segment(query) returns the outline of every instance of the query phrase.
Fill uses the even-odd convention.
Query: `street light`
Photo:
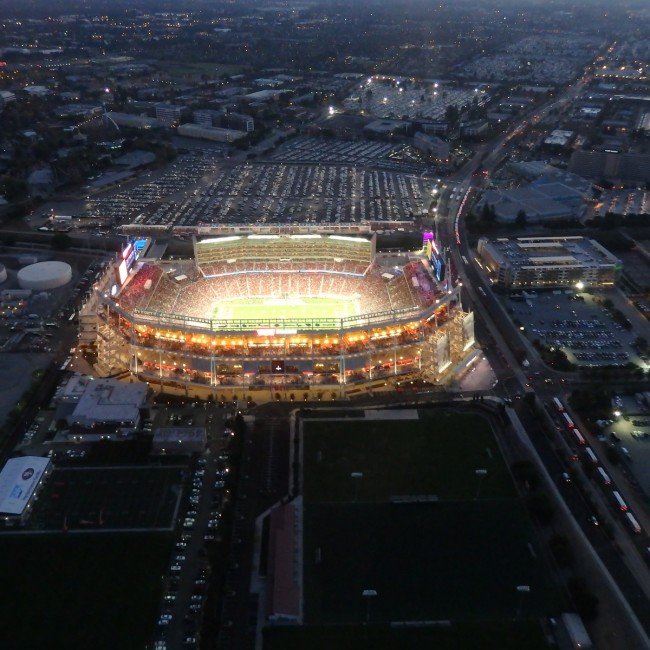
[[[358,499],[358,495],[359,483],[362,478],[365,475],[361,472],[351,472],[350,476],[353,480],[354,486],[354,502],[356,503]]]
[[[479,498],[480,494],[482,479],[488,474],[487,469],[481,469],[475,469],[475,474],[477,478],[477,487],[475,499]]]
[[[519,619],[521,612],[523,601],[525,594],[529,593],[531,589],[529,585],[520,585],[516,587],[516,590],[520,595],[518,599],[518,602],[516,614],[516,618]]]
[[[364,589],[362,592],[362,597],[366,598],[367,605],[366,614],[366,624],[369,624],[370,620],[371,599],[378,595],[377,591],[373,589]]]

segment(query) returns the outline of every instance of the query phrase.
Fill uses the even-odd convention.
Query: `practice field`
[[[505,621],[517,618],[533,619],[561,609],[561,597],[550,578],[524,508],[517,494],[488,421],[479,415],[434,409],[404,412],[404,419],[315,421],[304,423],[304,553],[303,560],[304,614],[307,625],[361,625],[367,619],[369,603],[372,624],[406,621]],[[369,589],[378,592],[370,604],[361,592]],[[527,584],[529,591],[522,595],[516,587]],[[450,643],[449,647],[478,647]],[[393,418],[400,418],[399,411],[392,411]]]
[[[419,411],[419,419],[394,420],[312,421],[305,424],[304,493],[305,501],[326,502],[372,501],[388,501],[391,496],[410,495],[435,495],[442,499],[473,499],[479,490],[482,498],[515,497],[515,490],[487,420],[477,415],[465,415],[436,409]],[[476,469],[488,469],[486,476],[476,477]],[[363,473],[363,479],[351,479],[351,472]]]
[[[173,540],[170,534],[141,534],[131,535],[0,535],[0,572],[4,597],[0,613],[0,648],[87,650],[142,650],[150,642],[163,584],[161,579],[168,562]]]
[[[304,320],[314,325],[321,320],[339,319],[359,314],[356,300],[350,300],[315,297],[309,298],[264,298],[223,301],[214,305],[213,319],[242,320],[256,320],[263,324],[273,320],[294,319]]]
[[[171,530],[181,494],[183,467],[162,467],[74,468],[56,468],[46,482],[27,525],[39,530],[63,531],[85,530]]]
[[[363,590],[372,589],[378,592],[371,605],[371,620],[375,622],[515,618],[518,614],[527,618],[542,616],[553,610],[555,593],[548,579],[540,551],[535,545],[525,511],[517,499],[400,504],[312,504],[305,508],[304,521],[305,561],[304,565],[305,619],[308,624],[362,623],[367,615]],[[531,589],[523,598],[516,588],[523,583]]]

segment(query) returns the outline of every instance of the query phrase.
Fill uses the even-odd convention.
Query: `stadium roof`
[[[27,506],[38,485],[41,478],[50,464],[50,459],[36,456],[28,456],[9,459],[0,473],[0,513],[6,514],[21,515]]]

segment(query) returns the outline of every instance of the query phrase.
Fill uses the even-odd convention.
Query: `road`
[[[468,213],[474,192],[484,186],[485,176],[475,176],[474,172],[481,166],[488,176],[504,161],[506,144],[521,133],[533,117],[533,113],[520,117],[507,131],[489,144],[479,148],[475,156],[451,180],[455,188],[447,202],[447,212],[438,212],[438,233],[442,247],[448,249],[463,286],[463,302],[475,305],[476,339],[481,342],[498,381],[495,393],[507,400],[533,389],[542,402],[557,394],[557,387],[562,381],[562,376],[549,370],[536,355],[530,354],[514,325],[505,313],[484,278],[474,266],[469,245],[464,233],[463,220]],[[648,613],[648,598],[650,579],[647,566],[635,549],[626,530],[617,528],[619,544],[615,544],[605,535],[601,526],[594,526],[589,519],[594,513],[593,485],[588,481],[584,492],[574,484],[563,483],[557,486],[560,495],[592,547],[623,594],[646,633],[650,635],[650,617]],[[549,474],[558,478],[567,469],[566,458],[559,454],[537,417],[524,401],[513,403],[530,439]],[[627,616],[628,625],[618,625],[607,612],[595,627],[599,635],[599,647],[608,648],[642,647],[637,644],[646,642],[635,633],[633,617]],[[534,111],[535,120],[542,120],[554,109],[577,97],[586,81],[581,79],[560,96]],[[592,568],[588,570],[594,583],[598,583],[600,597],[609,602],[608,612],[615,608],[625,617],[625,604],[614,598],[604,576]],[[521,367],[522,353],[526,355],[530,364],[526,369]],[[544,382],[550,376],[552,384]]]

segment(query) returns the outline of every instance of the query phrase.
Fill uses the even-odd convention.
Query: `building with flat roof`
[[[151,454],[160,455],[190,455],[196,453],[204,453],[207,443],[207,433],[205,427],[165,427],[158,428],[154,431]]]
[[[231,143],[246,136],[246,132],[236,130],[216,127],[201,126],[197,124],[187,123],[179,126],[176,133],[181,136],[207,140],[226,143]]]
[[[144,406],[148,388],[146,384],[138,383],[124,383],[114,379],[98,379],[86,383],[83,391],[71,413],[66,418],[73,435],[85,437],[95,435],[102,437],[116,437],[112,434],[128,433],[136,429],[140,421],[140,409]]]
[[[475,207],[478,212],[486,205],[493,208],[497,221],[504,223],[514,223],[522,212],[527,223],[539,223],[561,219],[579,218],[585,213],[586,200],[591,197],[591,183],[580,177],[562,170],[558,170],[539,162],[533,163],[516,163],[508,168],[516,173],[535,180],[530,184],[511,189],[497,189],[485,191]]]
[[[155,118],[168,125],[180,122],[182,113],[186,110],[186,106],[174,105],[166,103],[162,103],[155,106]]]
[[[414,134],[413,141],[414,146],[419,150],[425,153],[438,161],[448,162],[450,155],[450,147],[449,143],[434,135],[430,135],[422,132],[418,132]]]
[[[36,456],[15,457],[8,460],[0,473],[0,516],[8,523],[24,522],[31,511],[31,507],[44,478],[51,472],[51,461],[47,458]]]
[[[481,238],[478,245],[478,252],[492,282],[497,286],[505,289],[548,288],[574,287],[580,282],[586,287],[602,287],[613,286],[619,278],[622,268],[621,261],[594,240],[576,236],[568,237],[528,237],[513,239],[506,238],[493,240]]]
[[[650,154],[642,153],[620,153],[613,151],[587,151],[580,150],[573,152],[569,162],[569,171],[585,178],[599,180],[604,179],[613,181],[641,183],[650,182]]]
[[[543,144],[550,147],[564,148],[568,146],[576,134],[573,131],[557,129],[554,130],[544,139]]]
[[[371,122],[364,126],[364,131],[380,135],[392,135],[396,133],[404,133],[411,123],[405,121],[385,119],[379,119]]]
[[[165,123],[160,120],[152,117],[137,115],[128,113],[114,112],[107,112],[105,117],[118,126],[123,126],[129,128],[142,129],[144,130],[163,127]]]
[[[7,104],[15,101],[16,97],[14,93],[9,91],[2,90],[0,93],[0,107],[4,107]]]

